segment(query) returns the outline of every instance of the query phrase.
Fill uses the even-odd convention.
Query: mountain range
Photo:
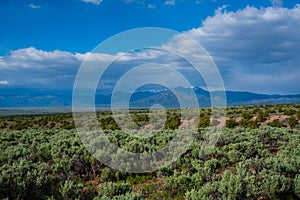
[[[71,108],[72,104],[72,90],[51,90],[35,89],[13,88],[4,88],[0,88],[0,108],[33,108],[37,107],[52,108],[58,108],[60,107]],[[271,95],[267,94],[259,94],[250,92],[230,91],[226,91],[227,106],[248,105],[277,104],[288,103],[300,103],[300,94],[290,95],[285,95],[275,94]],[[137,91],[131,95],[125,92],[119,92],[117,96],[121,97],[130,95],[130,108],[147,108],[155,104],[159,104],[167,108],[178,108],[179,104],[174,93],[170,90],[150,90],[146,91]],[[211,94],[207,91],[198,87],[191,89],[179,87],[174,89],[184,96],[185,100],[188,101],[193,98],[191,92],[195,94],[199,103],[200,107],[207,107],[211,106],[211,102],[210,95],[212,94],[216,97],[221,96],[221,91],[213,91]],[[96,95],[96,107],[102,108],[106,108],[110,107],[112,94],[104,94],[97,90]],[[126,103],[126,99],[119,99],[120,105]]]

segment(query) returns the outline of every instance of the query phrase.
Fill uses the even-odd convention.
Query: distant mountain
[[[275,95],[260,94],[248,92],[226,91],[226,98],[228,106],[247,105],[255,105],[272,104],[295,103],[300,103],[300,94],[294,95],[285,95],[273,94]],[[155,93],[151,96],[147,98],[143,98],[143,99],[131,102],[132,107],[141,107],[143,106],[148,107],[154,104],[161,104],[168,108],[174,108],[179,107],[178,101],[171,95],[175,95],[170,91],[162,91],[164,92]],[[200,88],[192,88],[197,97],[200,107],[211,107],[211,102],[210,93],[207,91]],[[190,89],[180,88],[176,88],[176,90],[181,92],[185,97],[187,99],[192,98],[190,93],[191,91]],[[215,91],[211,94],[216,97],[221,96],[221,91]]]
[[[226,94],[227,100],[227,104],[232,106],[237,105],[254,105],[273,104],[296,103],[300,103],[300,94],[292,95],[282,95],[276,94],[270,95],[264,94],[260,94],[248,92],[227,91]]]
[[[13,88],[0,88],[0,107],[4,108],[23,107],[71,107],[72,103],[72,90],[49,90],[35,89]],[[119,92],[116,94],[117,98],[117,102],[120,106],[128,104],[128,103],[125,97],[130,97],[130,108],[147,108],[155,104],[159,104],[167,108],[176,108],[180,107],[179,103],[174,93],[170,90],[160,90],[156,91],[150,90],[148,91],[137,91],[131,95],[125,92]],[[226,91],[227,106],[246,105],[279,104],[280,103],[300,103],[300,94],[294,95],[281,95],[277,94],[273,95],[252,93],[248,92]],[[183,100],[185,105],[189,105],[193,98],[192,97],[193,93],[197,97],[200,107],[207,107],[211,106],[210,92],[197,87],[192,89],[179,87],[174,89],[177,95],[179,94]],[[104,94],[97,90],[95,102],[97,107],[110,107],[112,94]],[[217,97],[221,95],[221,91],[212,92],[213,96]]]
[[[70,106],[72,102],[72,94],[71,90],[51,90],[35,89],[13,88],[0,88],[0,107],[63,107]]]

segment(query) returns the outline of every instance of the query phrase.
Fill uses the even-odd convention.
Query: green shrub
[[[282,127],[287,127],[279,120],[277,119],[271,122],[267,123],[268,126],[281,128]]]
[[[205,128],[209,126],[210,124],[210,117],[207,115],[202,116],[198,121],[197,124],[198,129],[199,128]]]
[[[100,197],[113,198],[114,196],[125,195],[128,193],[132,193],[133,191],[133,190],[130,185],[124,182],[116,183],[110,182],[105,183],[101,184],[98,190],[98,197]]]
[[[295,128],[298,124],[298,119],[297,121],[295,117],[290,117],[288,120],[288,121],[290,128]]]
[[[60,193],[64,200],[65,199],[79,199],[81,196],[83,188],[83,184],[77,184],[76,181],[72,180],[66,180],[61,186],[59,190]]]
[[[293,109],[286,109],[285,111],[284,109],[284,114],[289,116],[293,115],[297,113],[297,111]]]
[[[296,175],[296,176],[294,180],[294,193],[298,196],[296,197],[300,198],[300,174]]]
[[[226,127],[231,128],[236,128],[234,127],[238,126],[238,122],[234,121],[236,120],[232,118],[228,118],[230,119],[226,120]]]
[[[180,115],[175,113],[168,113],[167,116],[167,118],[164,125],[164,129],[169,129],[173,130],[178,128],[180,125],[181,124]]]

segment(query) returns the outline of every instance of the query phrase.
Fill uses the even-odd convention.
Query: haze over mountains
[[[0,107],[5,108],[23,108],[44,107],[51,108],[64,107],[71,108],[72,104],[72,90],[51,90],[35,89],[13,88],[9,88],[0,88]],[[282,95],[276,94],[272,95],[247,92],[230,91],[226,91],[227,106],[246,105],[278,104],[281,103],[300,103],[300,94],[290,95]],[[167,108],[178,108],[179,104],[174,94],[169,90],[149,90],[145,91],[137,91],[130,96],[130,108],[148,108],[155,104],[159,104]],[[200,107],[207,107],[211,106],[210,96],[210,92],[197,87],[192,89],[197,98]],[[97,90],[96,95],[96,107],[103,108],[110,107],[111,99],[111,94],[104,94]],[[176,88],[174,89],[184,95],[186,100],[192,99],[191,90],[186,88]],[[215,91],[213,96],[221,95],[221,92]],[[120,99],[120,103],[122,103],[122,99]],[[123,92],[125,97],[125,93],[127,92]],[[126,103],[125,99],[123,103]]]

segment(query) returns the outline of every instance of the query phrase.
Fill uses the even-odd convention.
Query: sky
[[[202,45],[215,62],[221,74],[226,90],[247,91],[271,94],[275,93],[284,94],[293,94],[300,93],[300,83],[298,79],[300,72],[300,58],[299,54],[300,42],[300,2],[287,0],[242,0],[238,1],[220,0],[168,0],[164,1],[130,0],[24,0],[11,0],[9,1],[0,1],[0,20],[1,24],[0,45],[0,88],[19,88],[72,89],[77,71],[82,63],[99,43],[123,31],[145,27],[159,27],[171,29],[189,36]],[[116,63],[115,71],[108,75],[106,79],[113,79],[119,76],[122,66],[127,66],[129,57],[131,63],[149,62],[149,54],[152,62],[172,63],[176,68],[186,72],[193,85],[203,87],[203,81],[198,81],[185,63],[170,55],[165,55],[158,51],[152,50],[141,51],[131,55],[126,55],[121,51],[104,54],[95,54],[100,61],[122,55],[126,58]],[[177,43],[180,44],[180,51],[197,56],[183,39]],[[161,44],[161,47],[168,47],[171,43]],[[147,54],[146,58],[141,55]]]

